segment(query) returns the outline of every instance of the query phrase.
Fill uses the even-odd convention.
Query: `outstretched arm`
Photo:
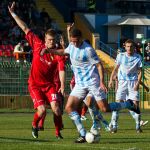
[[[110,89],[112,86],[113,81],[116,76],[118,72],[118,70],[120,65],[116,65],[111,74],[108,86]]]
[[[14,12],[15,4],[15,2],[13,2],[10,8],[8,5],[8,9],[11,15],[14,19],[18,25],[25,33],[26,35],[28,33],[29,29],[25,23],[25,22],[20,19]]]
[[[104,70],[103,66],[101,62],[100,62],[96,64],[96,66],[98,70],[100,77],[100,85],[101,89],[103,89],[106,93],[107,91],[107,89],[104,83]]]
[[[134,89],[136,92],[139,88],[139,85],[141,81],[142,75],[142,68],[139,68],[138,80],[134,87]]]
[[[67,55],[64,51],[64,49],[45,49],[43,52],[42,50],[40,54],[41,56],[45,54],[43,53],[50,53],[61,56]]]
[[[64,89],[65,91],[65,71],[59,71],[59,76],[61,85],[60,90],[61,94],[64,96],[65,94]]]

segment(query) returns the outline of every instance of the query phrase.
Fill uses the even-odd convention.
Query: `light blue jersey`
[[[118,72],[118,80],[137,80],[138,78],[138,69],[142,67],[142,59],[140,55],[135,53],[131,56],[128,56],[126,52],[122,53],[121,53],[117,55],[116,64],[119,65],[120,65]]]
[[[100,79],[99,74],[97,68],[95,64],[99,63],[100,61],[95,51],[90,45],[85,42],[83,42],[81,46],[79,48],[75,47],[71,42],[69,45],[65,50],[65,54],[66,53],[70,54],[70,58],[72,65],[72,67],[75,77],[76,84],[80,86],[86,86],[84,87],[97,83],[99,84]]]

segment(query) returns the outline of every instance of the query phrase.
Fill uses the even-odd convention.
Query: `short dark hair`
[[[73,37],[82,37],[82,34],[80,30],[76,28],[73,28],[70,33],[70,36]]]
[[[127,43],[131,43],[134,47],[135,46],[135,42],[131,39],[129,39],[125,41],[125,46]]]
[[[56,31],[53,29],[48,29],[45,33],[45,35],[49,35],[53,37],[57,36],[56,35]]]

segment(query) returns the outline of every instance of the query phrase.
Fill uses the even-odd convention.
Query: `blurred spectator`
[[[145,50],[145,61],[150,63],[150,42],[148,42],[146,47]]]
[[[17,62],[19,62],[21,58],[22,59],[26,61],[26,60],[31,62],[32,60],[32,53],[30,53],[31,49],[26,42],[24,43],[20,42],[22,43],[18,42],[21,41],[24,39],[24,33],[17,27],[15,22],[11,20],[8,11],[8,5],[11,5],[12,2],[8,0],[2,0],[4,1],[0,1],[0,45],[6,45],[6,46],[10,44],[14,47],[15,45],[14,54]],[[52,28],[56,30],[59,34],[61,33],[58,25],[54,19],[52,25],[51,22],[52,21],[49,15],[46,11],[44,7],[41,12],[38,12],[36,5],[36,0],[16,0],[16,14],[19,14],[23,20],[24,21],[28,24],[29,24],[30,28],[36,32],[40,37],[40,38],[43,37],[43,33],[49,28]],[[23,47],[23,51],[22,49]]]
[[[26,54],[26,59],[28,62],[32,62],[32,50],[28,42],[26,41],[25,40],[24,47],[24,51]]]
[[[40,20],[42,20],[42,23],[46,24],[43,26],[46,27],[46,31],[49,27],[46,26],[52,26],[51,25],[51,20],[52,22],[51,18],[48,13],[47,13],[45,8],[44,7],[40,13]],[[48,25],[48,24],[49,24],[50,25]]]
[[[44,18],[49,18],[49,14],[47,13],[45,8],[42,8],[42,12],[41,10],[40,15],[41,20],[46,19]]]
[[[58,25],[58,24],[55,19],[52,19],[51,26],[51,28],[55,30],[57,32],[61,31],[60,30],[59,26]]]
[[[145,49],[146,51],[150,51],[150,43],[148,41],[146,48]]]
[[[11,30],[10,29],[9,37],[12,37],[13,41],[15,39],[17,43],[20,39],[21,35],[21,31],[19,27],[15,24]]]
[[[21,42],[20,42],[15,46],[14,51],[14,55],[16,59],[16,62],[20,62],[20,60],[22,57],[25,63],[26,61],[26,56],[24,55],[26,55],[24,51],[23,43]]]
[[[135,49],[136,53],[140,54],[142,57],[142,46],[140,42],[137,42],[135,45]]]

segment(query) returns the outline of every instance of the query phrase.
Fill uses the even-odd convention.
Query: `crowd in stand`
[[[26,42],[22,41],[24,38],[24,34],[17,25],[11,18],[10,13],[9,15],[7,6],[11,4],[11,2],[7,0],[2,0],[4,1],[0,1],[0,34],[0,56],[15,56],[18,63],[19,55],[17,51],[19,51],[18,45],[19,45],[24,48],[26,53],[27,51],[27,60],[31,61],[32,56],[31,49],[29,48],[26,49]],[[58,25],[55,20],[50,17],[45,8],[43,8],[40,13],[38,10],[37,11],[35,0],[17,0],[16,3],[16,13],[19,14],[24,22],[26,22],[33,31],[41,37],[43,37],[43,35],[47,29],[51,28],[56,30],[60,35],[61,33],[61,32]],[[146,43],[144,46],[145,49],[144,54],[144,59],[147,64],[150,64],[150,43]],[[139,41],[136,44],[136,52],[142,55],[142,45]],[[15,45],[18,49],[14,52],[13,52],[15,48]],[[23,54],[23,59],[25,59],[25,57]]]
[[[150,65],[150,42],[149,42],[145,44],[144,47],[144,58],[145,64],[146,64]],[[143,58],[143,47],[141,43],[139,42],[135,45],[137,45],[136,48],[136,52],[139,53]]]
[[[4,1],[0,1],[0,22],[1,26],[0,27],[0,56],[8,56],[6,57],[16,56],[13,52],[16,45],[20,44],[21,42],[21,46],[25,47],[26,50],[26,43],[25,45],[23,44],[27,42],[22,41],[24,38],[24,34],[17,25],[11,18],[10,14],[8,12],[8,5],[9,5],[13,2],[6,0],[2,0]],[[21,16],[21,19],[28,24],[30,28],[40,36],[42,36],[45,31],[49,28],[53,28],[54,29],[59,33],[61,32],[55,20],[51,18],[44,8],[40,12],[37,10],[35,0],[17,0],[16,3],[16,13],[20,15],[18,16]],[[18,59],[18,54],[17,56],[17,61]]]

